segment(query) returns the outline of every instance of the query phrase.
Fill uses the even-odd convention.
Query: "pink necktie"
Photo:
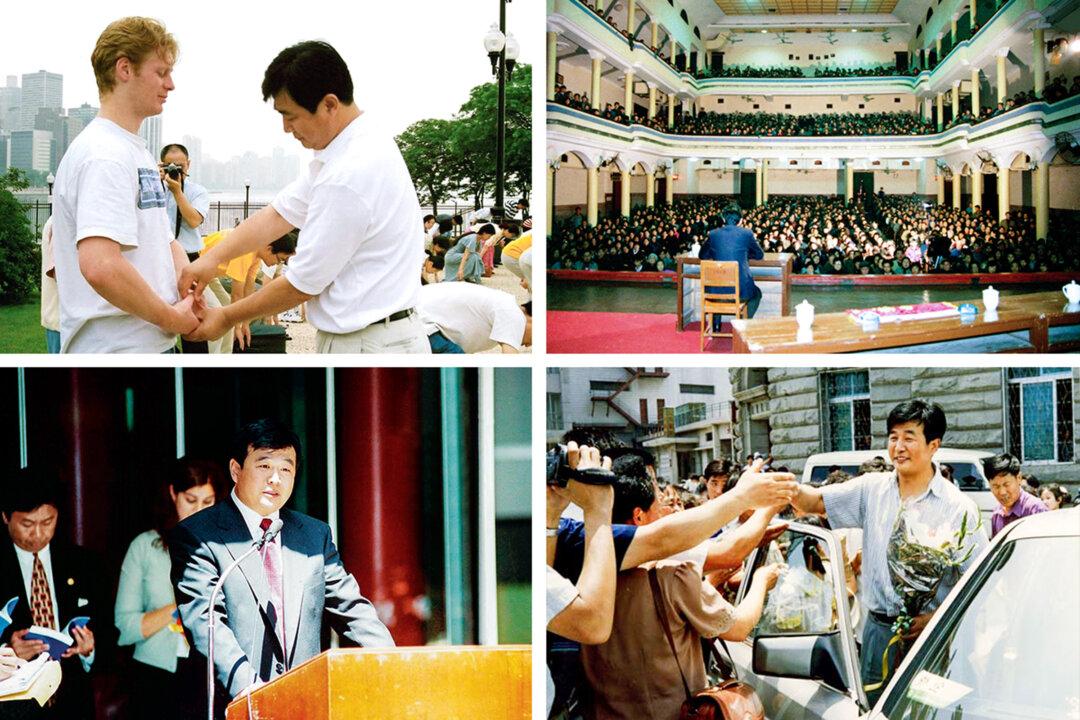
[[[275,608],[276,624],[283,650],[285,649],[285,629],[281,549],[279,541],[280,535],[272,541],[266,544],[261,551],[264,569],[271,593],[271,602]],[[273,522],[268,518],[264,518],[259,525],[264,533]]]

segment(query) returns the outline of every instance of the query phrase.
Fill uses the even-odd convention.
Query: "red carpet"
[[[547,349],[549,353],[700,353],[699,324],[693,322],[681,333],[676,330],[676,314],[619,313],[603,312],[547,311]],[[706,343],[706,352],[731,352],[731,338],[713,338]],[[730,331],[728,324],[724,323],[724,331]]]

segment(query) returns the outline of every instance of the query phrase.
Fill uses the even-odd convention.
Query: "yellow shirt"
[[[531,247],[532,239],[531,232],[523,235],[517,239],[509,243],[503,248],[502,255],[517,259],[519,259],[523,252]]]
[[[248,273],[252,265],[257,262],[257,255],[253,252],[233,259],[225,265],[218,265],[218,276],[227,276],[233,280],[242,283],[246,281]],[[229,230],[221,230],[205,236],[203,240],[203,250],[199,252],[200,256],[216,245],[228,235]]]

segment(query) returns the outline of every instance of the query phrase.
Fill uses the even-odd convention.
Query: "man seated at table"
[[[741,209],[736,203],[730,203],[723,211],[724,225],[709,231],[707,240],[699,252],[699,258],[703,261],[709,260],[727,262],[737,262],[739,266],[739,299],[747,305],[747,317],[753,317],[761,301],[762,295],[761,291],[756,285],[750,273],[749,260],[763,260],[764,253],[751,230],[738,226],[742,214]],[[714,318],[718,326],[719,317]]]

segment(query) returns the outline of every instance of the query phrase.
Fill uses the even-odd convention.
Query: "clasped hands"
[[[172,306],[176,315],[175,324],[167,329],[177,332],[187,340],[196,342],[214,340],[223,336],[232,327],[223,308],[209,307],[202,296],[206,286],[216,275],[216,268],[208,263],[201,257],[182,269],[178,279],[177,286],[181,299]],[[237,335],[242,350],[250,341],[250,332],[247,323],[241,323]]]

